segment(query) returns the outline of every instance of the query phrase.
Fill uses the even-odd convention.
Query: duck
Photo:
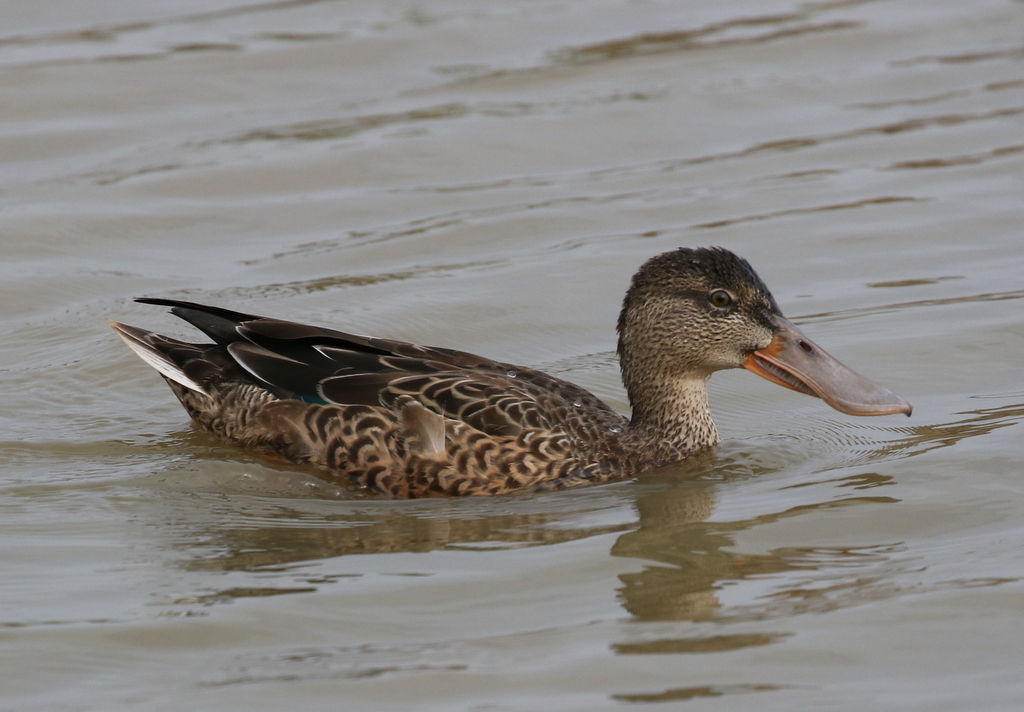
[[[912,404],[839,363],[783,315],[769,290],[747,261],[725,248],[680,248],[647,259],[633,276],[619,313],[617,355],[632,414],[626,417],[580,386],[534,369],[460,351],[356,334],[173,299],[142,297],[134,301],[164,307],[205,334],[213,343],[190,343],[113,321],[109,324],[135,354],[161,374],[196,425],[227,442],[294,463],[310,463],[327,476],[394,498],[451,497],[562,489],[629,478],[682,461],[721,442],[709,406],[707,381],[715,371],[741,367],[785,388],[818,397],[834,409],[852,415],[912,414]]]

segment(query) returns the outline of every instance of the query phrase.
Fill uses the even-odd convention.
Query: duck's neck
[[[629,393],[633,411],[629,428],[624,440],[631,451],[644,462],[640,463],[645,468],[656,467],[681,460],[696,450],[717,444],[720,438],[712,418],[708,398],[706,376],[693,375],[685,378],[678,378],[658,383],[629,384]]]

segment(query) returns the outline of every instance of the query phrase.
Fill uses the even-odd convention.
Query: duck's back
[[[501,363],[467,353],[369,337],[184,302],[154,299],[142,301],[164,305],[214,339],[215,345],[189,344],[131,327],[114,325],[124,340],[163,375],[198,425],[244,447],[275,451],[294,461],[310,461],[363,485],[400,497],[492,494],[537,487],[558,488],[625,475],[618,436],[626,421],[585,389],[535,370]]]

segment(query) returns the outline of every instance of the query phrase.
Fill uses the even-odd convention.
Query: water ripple
[[[995,148],[985,152],[948,157],[897,162],[888,167],[893,170],[906,169],[919,169],[940,168],[980,164],[991,160],[1015,155],[1024,152],[1024,145],[1019,144]]]
[[[961,64],[1006,59],[1011,59],[1015,60],[1024,58],[1024,47],[1002,49],[944,55],[936,55],[924,56],[901,60],[897,60],[891,63],[895,66],[910,66],[933,63],[944,64]]]
[[[740,223],[767,220],[785,216],[809,214],[859,208],[868,206],[907,202],[923,202],[927,199],[904,196],[884,196],[856,201],[805,208],[797,208],[781,210],[772,212],[719,220],[691,225],[690,229],[701,229],[718,228]]]
[[[706,38],[742,28],[761,27],[767,25],[788,23],[801,18],[799,14],[734,19],[694,30],[644,34],[626,39],[609,41],[555,51],[551,55],[553,62],[561,64],[588,64],[641,56],[695,49],[717,48],[734,45],[759,43],[808,34],[852,29],[860,26],[860,22],[844,21],[804,25],[744,36],[715,39]]]
[[[891,303],[868,307],[862,307],[838,310],[801,315],[794,318],[801,323],[832,322],[872,315],[903,311],[910,309],[978,302],[1008,301],[1024,298],[1024,290],[1012,290],[1008,291],[973,294],[954,297],[928,299]]]

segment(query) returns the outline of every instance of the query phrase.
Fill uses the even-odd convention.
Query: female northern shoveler
[[[679,460],[720,440],[709,410],[706,382],[713,371],[741,366],[779,385],[819,397],[838,410],[855,415],[910,414],[912,404],[851,371],[821,349],[784,318],[767,288],[746,261],[721,248],[680,249],[649,259],[633,277],[618,320],[618,355],[633,415],[627,420],[581,387],[538,371],[456,351],[357,335],[176,300],[141,298],[139,302],[166,306],[205,333],[215,344],[190,344],[112,321],[111,325],[134,352],[161,373],[195,422],[226,440],[248,448],[276,452],[293,461],[313,463],[366,487],[402,498],[506,493],[529,488],[556,489],[629,477]]]

